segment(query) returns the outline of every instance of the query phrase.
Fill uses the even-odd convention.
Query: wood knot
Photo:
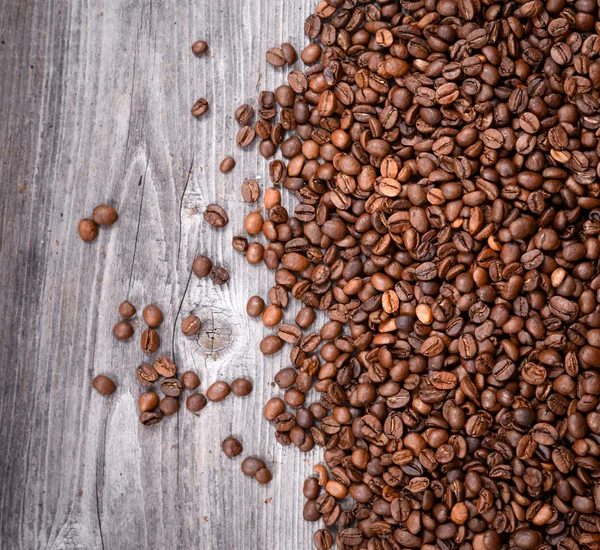
[[[216,309],[207,309],[197,314],[203,324],[198,336],[197,342],[199,351],[204,354],[210,356],[214,359],[218,358],[232,348],[235,338],[234,319],[224,311]]]

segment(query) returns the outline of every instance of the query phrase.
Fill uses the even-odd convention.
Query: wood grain
[[[6,0],[0,4],[0,183],[0,350],[3,362],[0,398],[0,549],[185,548],[248,550],[257,549],[310,548],[314,526],[302,521],[302,482],[319,458],[318,450],[308,455],[279,447],[261,414],[262,404],[279,390],[271,382],[273,374],[287,363],[287,354],[264,360],[256,345],[267,331],[245,315],[245,302],[253,294],[265,295],[274,277],[262,267],[251,267],[230,248],[231,237],[241,231],[243,217],[252,209],[242,201],[238,188],[245,177],[267,177],[266,163],[253,148],[245,154],[235,149],[235,106],[254,101],[261,89],[272,89],[285,80],[285,71],[265,66],[265,49],[288,40],[300,48],[305,44],[303,21],[313,8],[313,0],[160,0],[32,1]],[[121,300],[128,299],[140,309],[152,302],[163,308],[166,321],[160,330],[162,354],[173,355],[181,370],[193,369],[200,374],[204,391],[214,380],[247,376],[255,382],[253,395],[210,405],[197,417],[184,410],[151,429],[138,424],[136,402],[140,390],[134,369],[144,358],[138,343],[143,326],[138,323],[133,343],[115,343],[111,332]],[[242,439],[245,455],[262,455],[272,468],[274,479],[266,488],[240,474],[241,457],[228,460],[220,451],[220,441],[232,434]],[[112,203],[120,213],[120,221],[88,246],[77,238],[77,222],[99,203]],[[190,276],[191,261],[201,251],[232,273],[230,284],[220,288]],[[227,208],[232,223],[222,231],[209,228],[199,212],[211,201]],[[185,340],[178,331],[181,318],[194,310],[205,324],[198,339]],[[106,399],[91,390],[90,382],[97,373],[110,375],[119,383],[117,393]],[[210,113],[200,121],[189,116],[190,107],[199,96],[210,100]],[[190,53],[190,44],[201,37],[210,43],[210,54],[200,60]],[[221,158],[234,153],[238,166],[226,176],[217,171]]]

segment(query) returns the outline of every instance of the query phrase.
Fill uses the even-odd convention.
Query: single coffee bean
[[[209,274],[210,279],[213,283],[218,285],[222,285],[226,284],[229,280],[229,275],[228,271],[224,268],[219,266],[213,266]]]
[[[197,316],[193,315],[188,315],[190,316],[185,317],[182,322],[181,327],[182,332],[188,337],[196,335],[200,330],[202,325],[200,320]]]
[[[194,104],[191,110],[192,115],[196,117],[200,117],[204,115],[208,111],[209,107],[208,101],[204,98],[199,98]]]
[[[95,223],[102,226],[108,226],[112,225],[117,221],[118,217],[117,211],[113,207],[109,205],[99,205],[94,208],[92,215],[92,218]]]
[[[294,64],[297,60],[297,53],[295,49],[290,43],[284,43],[280,46],[284,57],[287,64],[290,65]]]
[[[165,396],[160,400],[159,405],[160,412],[165,416],[169,416],[174,414],[178,412],[180,407],[179,401],[174,397],[169,396]]]
[[[235,166],[235,159],[231,157],[227,157],[222,160],[220,164],[219,169],[222,173],[228,173],[232,171]]]
[[[253,127],[248,125],[241,128],[238,132],[236,139],[236,144],[240,147],[245,148],[252,144],[254,140],[256,135],[256,131]]]
[[[283,343],[281,339],[278,336],[272,335],[264,338],[260,343],[260,349],[263,355],[272,355],[276,353],[282,349]]]
[[[263,460],[255,457],[248,457],[244,459],[241,465],[241,469],[244,475],[251,477],[254,477],[258,471],[267,467]]]
[[[203,278],[209,275],[212,268],[212,263],[211,259],[206,256],[201,255],[196,257],[193,263],[192,269],[194,274],[199,278]]]
[[[161,421],[164,415],[161,411],[144,411],[140,416],[140,422],[145,425],[148,426],[156,424]]]
[[[96,223],[91,219],[83,219],[79,221],[78,229],[79,235],[82,240],[86,242],[90,242],[96,239],[98,232],[98,227]]]
[[[205,408],[207,401],[206,397],[201,393],[196,393],[189,396],[186,400],[186,407],[189,411],[194,412],[198,412]]]
[[[189,390],[194,390],[200,386],[200,378],[195,372],[191,371],[187,371],[180,377],[184,387]]]
[[[162,324],[163,319],[163,315],[161,309],[154,305],[148,305],[143,311],[143,316],[144,320],[148,326],[152,328],[156,328]]]
[[[265,308],[265,303],[263,299],[259,296],[252,296],[248,301],[246,307],[246,311],[248,315],[252,317],[256,317],[260,316],[263,312]]]
[[[123,301],[120,305],[118,310],[120,315],[126,319],[130,319],[130,318],[134,317],[137,311],[135,306],[128,301]]]
[[[152,354],[156,352],[159,348],[160,340],[159,336],[156,330],[152,329],[146,329],[142,334],[140,343],[143,352],[147,354]]]
[[[263,417],[269,421],[274,421],[279,415],[283,413],[285,409],[285,405],[284,401],[279,398],[271,398],[265,405],[263,412]]]
[[[253,203],[257,201],[260,195],[260,189],[256,180],[252,179],[246,179],[242,185],[241,190],[242,196],[245,202],[249,203]]]
[[[168,396],[175,397],[179,397],[179,396],[183,390],[183,385],[181,381],[176,378],[170,378],[163,381],[161,385],[161,390],[163,394]]]
[[[251,393],[253,388],[252,383],[248,380],[243,378],[239,378],[232,381],[231,386],[231,390],[234,395],[239,396],[243,396],[241,397],[247,396]]]
[[[202,56],[207,53],[207,52],[209,48],[207,42],[203,40],[199,40],[199,41],[194,42],[192,46],[192,51],[194,55],[198,56]]]
[[[235,118],[238,123],[242,126],[246,126],[250,124],[254,118],[255,111],[253,107],[247,104],[243,104],[235,110]]]
[[[114,337],[119,340],[127,340],[132,337],[134,332],[133,327],[128,321],[120,321],[114,326],[113,331]]]
[[[228,437],[223,441],[221,446],[224,454],[229,457],[233,457],[237,456],[242,453],[243,449],[242,444],[236,438],[232,437]]]
[[[221,206],[214,204],[209,204],[206,209],[203,215],[205,220],[212,226],[218,228],[222,228],[226,226],[229,221],[228,216],[226,212]]]
[[[247,250],[248,246],[248,239],[244,237],[240,236],[234,236],[232,240],[232,246],[236,251],[240,252],[244,252]]]
[[[108,377],[103,375],[98,375],[100,376],[96,376],[92,382],[92,385],[96,391],[102,395],[110,395],[116,390],[116,386],[113,380]]]
[[[272,479],[272,475],[269,469],[265,467],[263,467],[257,471],[254,477],[260,484],[268,484]]]
[[[136,371],[138,380],[143,386],[148,387],[152,386],[153,383],[157,381],[159,376],[153,366],[148,364],[141,364]]]
[[[149,411],[158,407],[159,399],[158,395],[154,392],[150,391],[141,394],[138,400],[138,409],[142,412]]]
[[[219,402],[226,398],[230,394],[231,389],[228,383],[223,381],[217,381],[210,386],[206,392],[206,395],[208,399],[214,402]]]
[[[159,375],[168,378],[175,377],[177,369],[175,363],[170,359],[164,356],[160,356],[155,359],[154,364],[154,368]]]
[[[275,67],[283,67],[287,62],[283,50],[280,48],[270,48],[266,54],[266,59],[269,64]]]

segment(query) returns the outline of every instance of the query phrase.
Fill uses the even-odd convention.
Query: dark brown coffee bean
[[[254,140],[256,135],[256,131],[253,127],[248,125],[241,128],[238,132],[236,139],[236,144],[240,147],[245,148],[252,144]]]
[[[113,380],[108,377],[103,375],[98,375],[100,376],[96,376],[92,382],[92,385],[96,391],[102,395],[110,395],[116,390],[116,386]]]
[[[272,479],[272,475],[269,469],[265,467],[263,467],[257,471],[254,477],[260,484],[268,484]]]
[[[260,316],[263,312],[265,307],[265,302],[261,297],[257,296],[252,296],[248,301],[246,308],[247,314],[252,317],[256,317]]]
[[[102,226],[111,226],[117,221],[118,217],[118,213],[112,206],[108,205],[99,205],[94,208],[92,215],[92,218],[95,223]]]
[[[224,454],[229,457],[233,457],[237,456],[242,453],[243,449],[242,444],[236,438],[232,437],[228,437],[223,441],[221,446]]]
[[[202,410],[207,404],[207,400],[205,396],[201,393],[196,393],[188,396],[186,400],[186,407],[189,411],[194,412],[198,412]]]
[[[207,53],[207,52],[209,48],[207,42],[203,40],[199,40],[199,41],[194,42],[192,46],[192,51],[194,55],[198,56],[202,56]]]
[[[202,325],[200,320],[197,316],[193,315],[188,315],[190,316],[185,317],[182,322],[181,327],[182,332],[187,336],[193,336],[197,334],[200,330]]]
[[[221,206],[214,204],[209,204],[206,209],[203,215],[205,220],[212,226],[218,228],[222,228],[226,226],[229,222],[228,216],[225,210]]]
[[[245,202],[249,203],[253,203],[257,201],[260,195],[260,189],[256,180],[252,179],[248,179],[243,182],[241,189],[242,196]]]
[[[245,237],[239,236],[234,236],[232,240],[232,245],[235,250],[239,252],[244,252],[247,250],[248,246],[248,241]]]
[[[158,374],[152,365],[146,364],[141,364],[137,369],[137,379],[143,386],[148,387],[158,380]]]
[[[165,396],[160,400],[159,405],[160,412],[165,416],[169,416],[175,414],[179,411],[180,405],[179,401],[174,397],[169,396]]]
[[[239,378],[232,381],[231,386],[231,390],[234,395],[239,396],[243,396],[241,397],[247,396],[251,393],[253,388],[252,383],[248,380],[243,378]]]
[[[279,398],[271,398],[266,404],[263,411],[263,416],[269,421],[274,421],[278,416],[284,412],[285,408],[285,403]]]
[[[275,67],[283,67],[287,63],[286,58],[282,49],[280,48],[270,48],[266,54],[266,59],[269,64]]]
[[[183,390],[183,385],[179,379],[175,378],[170,378],[163,381],[161,385],[161,390],[163,394],[168,396],[175,397],[179,397],[179,396]]]
[[[248,457],[242,462],[241,469],[243,474],[250,477],[254,477],[257,473],[257,472],[262,469],[267,467],[263,460],[255,457]]]
[[[212,263],[211,259],[206,256],[201,255],[196,257],[193,263],[192,269],[195,275],[199,278],[203,278],[209,275],[212,268]]]
[[[150,411],[158,407],[159,403],[159,399],[158,395],[154,392],[151,391],[141,394],[138,400],[138,409],[142,412]]]
[[[166,357],[162,356],[156,358],[153,366],[156,372],[161,376],[168,378],[174,377],[176,374],[176,366],[174,362]]]
[[[238,123],[242,126],[246,126],[250,124],[254,118],[255,111],[253,107],[247,104],[242,104],[235,112],[235,118]]]
[[[297,60],[297,53],[295,48],[291,44],[287,43],[283,43],[281,46],[281,49],[286,62],[289,65],[293,65]]]
[[[147,354],[151,354],[155,353],[158,349],[160,344],[160,339],[158,334],[156,330],[152,329],[146,329],[142,334],[140,343],[143,352]]]
[[[143,316],[144,320],[148,326],[152,328],[156,328],[162,324],[163,319],[163,315],[161,309],[154,305],[148,305],[143,311]]]
[[[220,164],[219,169],[222,173],[228,173],[232,171],[235,166],[235,159],[232,157],[227,157],[222,160]]]
[[[137,311],[134,305],[127,301],[123,301],[120,305],[118,310],[120,315],[126,319],[130,319],[135,316]]]
[[[140,421],[143,425],[148,426],[156,424],[162,420],[164,415],[161,411],[144,411],[140,416]]]
[[[134,332],[133,327],[128,321],[121,321],[116,324],[113,329],[113,333],[115,338],[119,340],[127,340],[132,337]]]
[[[276,353],[281,350],[283,343],[281,339],[278,336],[272,335],[264,338],[263,339],[260,344],[260,349],[263,355],[272,355]]]
[[[194,104],[191,111],[192,115],[196,117],[200,117],[206,113],[209,109],[209,105],[208,101],[204,98],[199,98]]]
[[[199,376],[195,373],[191,371],[187,371],[180,377],[184,387],[189,390],[193,390],[197,389],[200,385],[200,380]]]
[[[213,283],[218,285],[222,285],[226,284],[229,280],[229,272],[225,268],[218,266],[213,266],[209,274],[210,279]]]
[[[98,232],[98,227],[96,223],[91,219],[82,219],[79,223],[78,228],[78,232],[81,239],[86,242],[90,242],[96,239]]]
[[[226,398],[230,394],[231,389],[228,383],[223,381],[217,381],[208,388],[206,392],[206,397],[210,400],[214,402],[219,402]]]

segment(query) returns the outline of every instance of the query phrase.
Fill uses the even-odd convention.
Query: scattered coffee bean
[[[280,48],[270,48],[266,54],[266,59],[269,64],[275,67],[283,67],[287,62],[283,50]]]
[[[143,318],[147,325],[151,328],[157,328],[162,324],[163,320],[163,315],[161,309],[154,305],[148,305],[143,311]]]
[[[157,381],[159,376],[157,372],[152,365],[146,364],[141,364],[137,369],[137,379],[143,386],[148,387],[152,386],[153,383]]]
[[[165,396],[160,400],[159,405],[160,412],[165,416],[169,416],[174,414],[178,412],[180,407],[179,401],[174,397],[169,396]]]
[[[259,296],[252,296],[247,303],[246,310],[247,314],[251,317],[256,317],[260,316],[263,312],[265,308],[265,303],[263,299]]]
[[[244,201],[248,203],[253,203],[257,201],[260,195],[260,189],[256,180],[252,179],[246,179],[242,185],[241,190],[242,196]]]
[[[250,124],[254,118],[255,112],[253,107],[247,104],[244,104],[237,108],[235,114],[235,118],[238,123],[242,126],[246,126]]]
[[[96,376],[92,382],[92,385],[97,392],[103,395],[110,395],[116,390],[116,386],[113,380],[108,377],[103,375],[98,375],[100,376]]]
[[[201,382],[199,376],[195,372],[191,371],[186,371],[181,377],[182,382],[185,388],[189,390],[194,390],[199,387]]]
[[[212,263],[211,259],[206,256],[200,255],[195,258],[193,263],[192,270],[195,275],[199,278],[203,278],[209,275],[212,268]]]
[[[168,396],[175,397],[179,397],[179,396],[183,390],[183,384],[179,379],[175,378],[170,378],[163,381],[161,385],[161,390],[163,394]]]
[[[266,468],[266,464],[260,458],[252,457],[248,457],[243,460],[241,465],[241,469],[244,475],[251,477],[254,477],[259,470]]]
[[[193,54],[197,56],[202,56],[207,53],[209,47],[206,41],[202,40],[201,40],[194,42],[191,49],[192,49]]]
[[[183,319],[181,326],[181,331],[188,337],[196,335],[200,331],[201,327],[201,321],[196,315],[190,315]]]
[[[231,390],[234,395],[243,397],[249,395],[252,391],[253,387],[252,383],[248,380],[243,378],[239,378],[232,381],[231,386]]]
[[[211,401],[215,402],[219,402],[226,398],[230,394],[231,389],[228,383],[223,381],[217,381],[210,386],[206,392],[206,397]]]
[[[255,138],[256,134],[255,129],[251,126],[245,126],[240,129],[236,137],[236,144],[240,147],[245,148],[251,145]],[[231,169],[234,167],[232,165]],[[229,169],[225,171],[230,171]]]
[[[295,48],[291,44],[287,43],[283,43],[281,46],[281,49],[286,62],[289,65],[293,65],[297,60],[297,53]]]
[[[142,412],[149,411],[158,407],[159,403],[159,399],[158,395],[154,392],[150,391],[141,394],[138,400],[138,409]]]
[[[164,415],[161,411],[144,411],[140,416],[140,422],[145,425],[148,426],[156,424],[161,421]]]
[[[137,311],[134,305],[127,301],[123,301],[120,305],[118,310],[120,315],[126,319],[130,319],[135,316]]]
[[[86,242],[90,242],[96,239],[98,232],[98,226],[93,220],[89,219],[83,219],[79,221],[78,229],[79,235],[82,240]]]
[[[205,408],[207,401],[206,397],[201,393],[196,393],[189,396],[186,400],[186,406],[189,411],[194,412],[198,412]]]
[[[248,239],[242,236],[234,236],[232,240],[232,246],[236,251],[240,252],[244,252],[247,250],[248,246]]]
[[[132,325],[127,321],[120,321],[114,326],[113,331],[114,337],[119,340],[127,340],[133,336],[134,330]]]
[[[177,371],[175,363],[170,359],[164,356],[160,356],[155,359],[153,367],[159,375],[168,378],[175,376]]]
[[[111,206],[107,205],[99,205],[94,208],[92,215],[92,218],[95,223],[102,226],[111,226],[117,221],[118,217],[117,211]]]
[[[147,354],[151,354],[155,353],[158,349],[160,344],[160,339],[158,334],[156,330],[152,329],[146,329],[141,336],[141,348],[143,352]]]
[[[205,220],[212,226],[218,228],[222,228],[226,226],[229,221],[228,216],[226,212],[221,206],[214,204],[209,204],[206,209],[203,215]]]
[[[235,166],[235,159],[232,157],[227,157],[220,162],[219,170],[223,173],[228,173],[232,171]]]
[[[272,475],[269,469],[265,467],[264,467],[259,470],[256,473],[254,477],[261,484],[268,484],[272,479]]]
[[[242,453],[243,449],[242,444],[236,438],[232,437],[228,437],[223,441],[221,446],[224,454],[229,457],[233,457],[237,456]]]
[[[194,104],[191,111],[192,115],[196,117],[200,117],[206,113],[209,109],[209,105],[208,101],[204,98],[199,98]]]
[[[221,285],[225,285],[229,280],[229,272],[225,268],[218,266],[214,266],[211,270],[209,276],[211,280],[214,284]]]

